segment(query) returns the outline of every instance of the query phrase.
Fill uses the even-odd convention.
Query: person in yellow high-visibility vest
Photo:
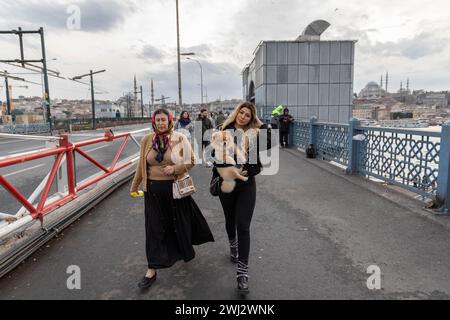
[[[281,115],[283,108],[284,107],[280,105],[273,110],[271,114],[271,118],[270,123],[271,129],[278,129],[279,125],[278,121],[278,117]]]

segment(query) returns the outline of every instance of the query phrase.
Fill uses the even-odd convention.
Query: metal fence
[[[48,123],[29,123],[27,124],[18,124],[0,125],[0,133],[15,134],[34,134],[49,133],[50,127]],[[61,130],[69,132],[84,130],[90,130],[93,128],[92,119],[77,119],[57,120],[53,120],[53,130]],[[140,117],[136,118],[96,118],[96,128],[103,128],[147,123],[151,123],[151,118],[143,118]]]
[[[15,134],[34,134],[47,133],[51,130],[49,124],[45,123],[33,123],[31,124],[18,124],[4,125],[0,126],[0,133]]]
[[[361,126],[357,119],[350,120],[349,124],[320,123],[314,117],[308,122],[295,122],[291,129],[291,143],[297,147],[304,150],[311,144],[315,146],[316,152],[319,158],[338,163],[346,167],[347,173],[375,178],[401,187],[434,200],[436,205],[447,212],[450,207],[450,177],[449,173],[450,159],[450,122],[442,126],[442,132],[435,132],[422,130],[369,127]]]

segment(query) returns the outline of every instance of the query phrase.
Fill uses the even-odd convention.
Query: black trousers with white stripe
[[[250,177],[247,182],[240,181],[238,180],[235,188],[232,193],[219,193],[219,197],[224,211],[227,234],[230,242],[236,238],[236,234],[237,232],[238,249],[239,261],[247,265],[248,265],[250,247],[250,226],[255,206],[256,198],[256,188],[255,177]]]

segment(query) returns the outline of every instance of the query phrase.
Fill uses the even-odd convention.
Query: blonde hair
[[[258,129],[258,125],[257,116],[256,106],[253,103],[249,102],[241,102],[234,110],[224,122],[220,129],[225,130],[227,126],[236,122],[236,119],[239,113],[242,108],[248,108],[251,112],[251,118],[248,124],[243,130],[246,131],[249,129]]]

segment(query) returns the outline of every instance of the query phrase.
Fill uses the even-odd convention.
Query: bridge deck
[[[360,178],[343,176],[340,170],[321,164],[316,160],[305,159],[303,154],[293,151],[282,151],[279,175],[258,177],[257,203],[251,230],[250,281],[250,299],[355,299],[450,298],[450,246],[449,217],[426,219],[420,213],[420,203],[392,191],[397,203],[375,194],[365,187],[373,188],[373,183],[369,183]],[[224,225],[224,220],[219,201],[207,194],[210,170],[199,166],[192,171],[199,191],[194,197],[205,214],[217,241],[196,248],[197,257],[188,264],[181,262],[169,269],[159,271],[158,280],[148,292],[141,293],[136,286],[145,271],[143,200],[130,200],[128,196],[129,183],[122,187],[57,238],[37,252],[18,268],[0,280],[0,299],[235,299],[235,268],[228,259],[227,241]],[[66,286],[66,268],[74,264],[81,268],[81,290],[69,291]],[[370,291],[366,286],[367,268],[372,264],[381,268],[381,290]]]

